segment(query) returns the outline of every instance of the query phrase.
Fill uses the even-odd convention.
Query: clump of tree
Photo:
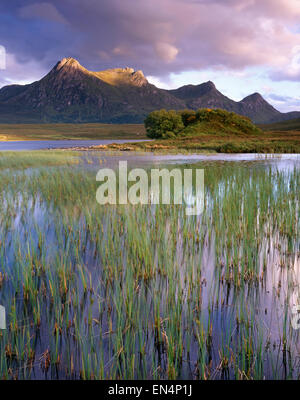
[[[184,125],[182,121],[181,114],[173,110],[168,111],[164,109],[152,112],[148,116],[145,121],[145,127],[147,132],[147,136],[152,139],[167,138],[175,137],[176,135],[184,129]]]
[[[163,110],[151,112],[145,120],[145,127],[149,138],[155,139],[174,138],[178,136],[186,136],[204,134],[237,135],[244,134],[250,135],[256,134],[260,134],[261,130],[253,124],[249,118],[238,115],[234,113],[219,109],[200,109],[196,111],[192,110],[186,110],[178,111],[161,109]]]
[[[196,111],[192,110],[182,110],[184,111],[180,111],[181,118],[184,125],[186,127],[196,122],[197,122],[197,120]]]

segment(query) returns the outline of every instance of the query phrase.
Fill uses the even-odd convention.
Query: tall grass
[[[29,151],[16,152],[10,151],[4,152],[0,152],[0,169],[17,169],[21,170],[25,168],[47,166],[45,167],[60,165],[67,165],[78,164],[80,161],[79,152],[63,151],[59,151],[51,152],[47,150],[43,151],[41,150],[33,153]]]
[[[27,173],[15,173],[15,163],[10,163],[11,170],[0,171],[0,301],[7,309],[8,330],[0,332],[0,376],[4,379],[56,378],[95,379],[172,379],[181,378],[204,379],[263,379],[298,378],[297,364],[298,360],[297,343],[300,334],[291,327],[291,307],[299,293],[299,169],[280,171],[275,168],[227,164],[201,164],[205,169],[205,208],[202,216],[186,217],[184,206],[99,206],[95,200],[97,185],[94,172],[67,167],[36,168]],[[38,153],[32,162],[35,167],[45,160]]]

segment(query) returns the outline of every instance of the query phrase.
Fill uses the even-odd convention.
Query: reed
[[[56,378],[93,379],[283,379],[297,378],[297,343],[300,333],[291,328],[291,309],[299,281],[297,270],[299,263],[299,169],[282,171],[267,166],[208,163],[199,164],[205,171],[205,212],[199,217],[186,217],[184,206],[99,206],[94,199],[97,187],[94,171],[83,167],[76,157],[76,168],[69,166],[59,153],[51,152],[50,159],[39,153],[20,157],[20,164],[11,156],[0,156],[8,165],[0,173],[0,303],[7,307],[8,330],[0,332],[0,376],[5,379]]]

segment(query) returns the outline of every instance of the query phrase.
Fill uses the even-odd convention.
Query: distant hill
[[[295,118],[297,119],[293,119],[275,123],[270,124],[266,124],[261,126],[264,130],[269,131],[300,131],[300,118]]]
[[[248,138],[252,136],[259,136],[263,134],[262,130],[252,123],[249,118],[239,115],[233,112],[229,112],[222,109],[205,109],[203,108],[196,111],[192,110],[184,110],[176,112],[172,110],[168,111],[165,110],[155,111],[149,114],[145,121],[145,126],[148,137],[155,139],[172,139],[186,137],[203,137],[207,136],[222,137],[241,137]]]
[[[194,109],[203,108],[221,108],[251,118],[253,122],[260,123],[276,122],[300,116],[300,112],[284,114],[278,111],[268,103],[257,93],[247,97],[239,102],[235,102],[218,91],[213,83],[209,82],[198,85],[187,85],[175,90],[163,90],[149,83],[141,71],[135,71],[131,68],[122,68],[96,72],[89,71],[80,65],[78,61],[72,58],[65,58],[56,64],[52,70],[41,80],[28,85],[9,85],[0,89],[0,123],[36,123],[71,122],[75,123],[88,122],[119,123],[142,123],[147,115],[152,111],[164,108],[178,110],[186,108]]]
[[[251,136],[260,136],[263,132],[247,118],[239,115],[233,112],[229,112],[221,109],[201,109],[195,113],[195,119],[189,118],[185,118],[185,128],[180,135],[185,136],[196,136],[215,135],[219,137],[223,136],[228,137],[228,136],[232,137],[237,136],[248,138]]]
[[[187,85],[175,90],[169,91],[177,98],[185,102],[188,108],[195,110],[199,108],[211,108],[216,109],[218,108],[233,112],[251,118],[254,123],[263,123],[273,121],[281,120],[283,114],[277,110],[267,102],[263,98],[258,92],[244,98],[241,102],[236,102],[225,96],[217,90],[213,82],[209,82],[199,85]]]

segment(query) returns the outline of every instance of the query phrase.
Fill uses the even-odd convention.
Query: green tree
[[[180,114],[173,110],[168,111],[164,109],[156,111],[150,113],[145,120],[145,126],[147,133],[147,137],[154,139],[165,138],[170,137],[172,132],[175,136],[176,135],[185,128]]]
[[[187,110],[189,109],[181,111],[181,115],[182,121],[185,127],[186,127],[191,124],[195,122],[196,122],[196,112],[193,110]]]

